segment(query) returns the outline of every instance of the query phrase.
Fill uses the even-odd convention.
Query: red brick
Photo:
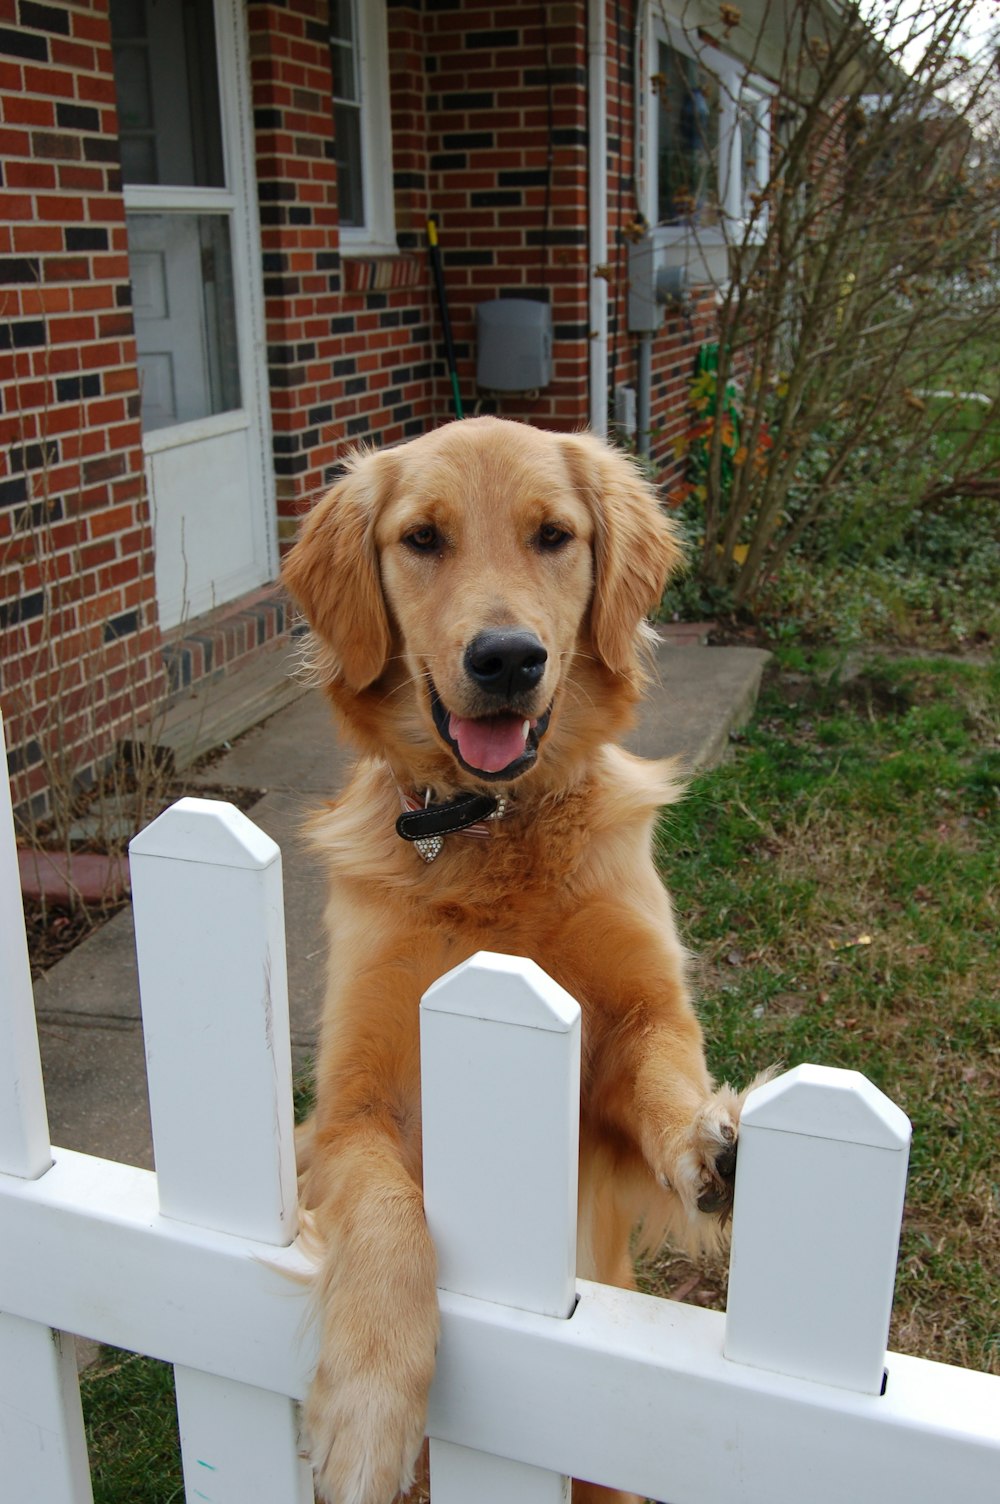
[[[110,38],[110,31],[107,10],[102,7],[94,16],[82,14],[78,11],[71,15],[71,31],[75,38],[101,43],[107,46]]]
[[[58,185],[60,190],[65,193],[75,190],[84,193],[90,193],[103,190],[105,183],[105,176],[103,168],[73,164],[61,164],[58,170]]]
[[[29,98],[12,93],[4,97],[3,107],[5,121],[9,124],[19,124],[43,126],[53,125],[55,121],[55,106],[50,100]]]
[[[32,220],[34,216],[34,206],[31,194],[0,193],[0,216],[7,220]],[[11,166],[16,164],[7,164]]]
[[[114,106],[116,102],[115,86],[113,76],[77,75],[77,95],[79,99],[88,103],[94,103]]]
[[[31,137],[28,131],[0,127],[0,153],[4,157],[9,158],[21,156],[25,157],[31,155]]]
[[[71,99],[74,94],[74,77],[72,73],[51,68],[37,67],[26,63],[24,70],[24,86],[26,93],[43,95],[56,98]]]
[[[44,280],[48,282],[59,281],[83,281],[89,276],[90,268],[87,256],[48,257],[43,261],[42,272]]]
[[[4,180],[7,187],[12,189],[27,188],[38,190],[53,189],[56,185],[56,168],[46,162],[14,159],[7,162],[4,169]]]
[[[116,306],[115,287],[103,283],[95,282],[72,288],[72,297],[73,307],[80,310],[109,308]]]
[[[94,319],[77,316],[68,318],[52,318],[49,323],[49,332],[51,340],[54,344],[75,344],[85,340],[93,339],[95,331]]]
[[[138,372],[134,369],[107,370],[103,378],[103,386],[105,393],[118,392],[132,392],[138,390]]]
[[[93,47],[53,35],[49,43],[51,61],[55,64],[79,71],[93,72],[97,61],[97,53]]]
[[[61,250],[63,242],[63,235],[61,227],[32,224],[17,226],[14,231],[13,240],[14,248],[23,253],[45,254]]]
[[[98,334],[101,339],[128,337],[132,336],[134,330],[133,317],[131,311],[125,311],[106,314],[98,318]]]

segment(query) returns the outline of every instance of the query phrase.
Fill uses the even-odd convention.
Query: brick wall
[[[585,11],[580,4],[540,7],[532,0],[504,6],[444,0],[387,5],[394,195],[399,256],[386,261],[340,252],[325,2],[293,0],[287,5],[252,3],[248,6],[264,265],[264,286],[281,544],[292,541],[300,514],[328,484],[347,447],[359,441],[394,444],[453,416],[439,312],[427,261],[426,219],[437,217],[464,409],[475,411],[475,306],[498,296],[542,297],[553,304],[554,382],[535,400],[519,397],[483,402],[483,409],[553,427],[577,428],[588,416]]]
[[[423,35],[418,11],[406,6],[392,7],[390,33],[395,168],[403,242],[414,251],[407,265],[398,268],[362,257],[344,265],[340,254],[333,145],[332,85],[325,0],[293,0],[288,4],[251,3],[248,7],[264,272],[264,287],[280,541],[286,547],[294,537],[298,517],[328,484],[348,446],[362,440],[388,444],[419,433],[435,421],[428,275],[414,225],[423,211],[420,188],[425,148],[420,126],[423,99]],[[403,285],[383,286],[392,276]]]
[[[497,297],[540,298],[552,303],[554,340],[553,382],[533,400],[515,395],[484,402],[483,409],[550,428],[573,429],[587,422],[589,357],[587,207],[586,29],[584,4],[539,5],[533,0],[516,0],[502,7],[456,0],[430,0],[426,8],[428,204],[437,219],[463,398],[468,411],[475,405],[475,306]],[[439,405],[449,411],[449,396],[442,376],[438,386]]]
[[[358,440],[393,444],[453,415],[437,305],[426,262],[425,218],[436,216],[465,410],[493,411],[549,427],[577,428],[589,418],[589,256],[587,218],[586,6],[581,2],[540,6],[533,0],[475,4],[465,0],[426,0],[423,5],[388,0],[388,24],[396,228],[401,255],[392,267],[340,252],[325,0],[292,0],[287,4],[250,3],[249,8],[280,540],[290,542],[300,514],[327,485],[347,447]],[[634,222],[632,28],[609,0],[609,208],[613,271],[611,310],[612,384],[635,381],[635,342],[626,327],[628,227]],[[475,387],[475,307],[497,296],[541,297],[553,304],[555,379],[538,397],[481,398]],[[705,294],[686,315],[670,315],[654,344],[654,454],[669,477],[674,471],[672,441],[686,426],[686,389],[697,347],[715,332],[712,294]]]
[[[109,30],[104,5],[8,2],[0,5],[0,154],[3,172],[0,196],[0,619],[3,636],[0,687],[16,802],[40,797],[59,762],[65,770],[87,760],[88,749],[105,744],[105,732],[128,723],[161,684],[148,512],[145,499],[124,211],[120,187]]]

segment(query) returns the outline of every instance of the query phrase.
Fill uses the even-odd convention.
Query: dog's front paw
[[[762,1072],[740,1093],[724,1083],[702,1102],[684,1128],[664,1142],[662,1183],[675,1191],[689,1215],[700,1212],[725,1220],[732,1210],[737,1162],[740,1116],[744,1103],[750,1092],[770,1079],[777,1071],[775,1067]]]
[[[690,1124],[677,1160],[675,1187],[688,1208],[725,1217],[731,1211],[735,1184],[741,1099],[728,1085],[724,1085],[703,1103]]]
[[[305,1407],[305,1430],[313,1465],[317,1499],[326,1504],[388,1504],[411,1486],[425,1428],[426,1389],[417,1395],[371,1374],[358,1374],[349,1379],[331,1372],[328,1366],[320,1364]]]

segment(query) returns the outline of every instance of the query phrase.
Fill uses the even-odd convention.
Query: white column
[[[440,1288],[564,1320],[574,1308],[580,1065],[580,1010],[576,1002],[531,961],[482,952],[441,979],[426,994],[421,1007],[421,1039],[425,1211],[439,1258]],[[431,1441],[432,1492],[436,1504],[504,1504],[515,1497],[522,1504],[565,1504],[569,1480],[562,1475],[436,1440]],[[447,1345],[443,1343],[438,1365],[448,1365]]]
[[[859,1073],[803,1064],[753,1093],[742,1113],[725,1343],[725,1357],[755,1367],[877,1396],[882,1387],[907,1167],[911,1125],[903,1112]]]
[[[280,852],[276,844],[230,804],[185,798],[153,822],[130,846],[137,953],[160,1210],[165,1217],[283,1247],[297,1231],[290,1042]],[[178,1366],[175,1373],[185,1484],[189,1498],[208,1498],[215,1504],[312,1504],[310,1471],[299,1455],[297,1407],[290,1398]]]

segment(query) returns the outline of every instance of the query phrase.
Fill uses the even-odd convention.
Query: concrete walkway
[[[51,1137],[60,1146],[145,1167],[153,1166],[131,911],[124,910],[37,981],[35,991]],[[304,847],[299,833],[306,816],[338,790],[350,758],[337,739],[328,707],[318,692],[304,689],[289,704],[249,731],[208,770],[191,781],[267,791],[251,811],[251,818],[278,843],[282,851],[293,1051],[296,1068],[304,1066],[313,1045],[323,985],[324,949],[321,922],[325,883],[316,861]],[[646,757],[677,756],[691,771],[713,765],[723,757],[731,732],[746,722],[752,712],[767,654],[756,649],[673,645],[665,641],[658,653],[658,681],[651,689],[631,746]]]

